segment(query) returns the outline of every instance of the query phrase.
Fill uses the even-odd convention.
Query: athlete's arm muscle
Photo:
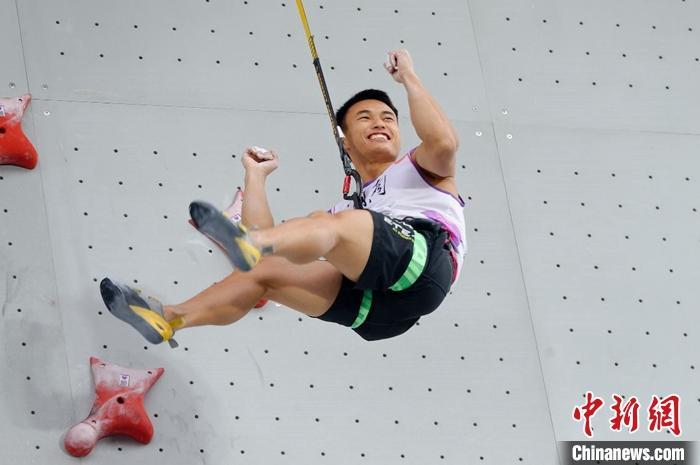
[[[270,228],[274,226],[274,219],[271,213],[266,194],[265,187],[265,182],[268,175],[277,168],[278,160],[276,153],[255,147],[249,147],[245,151],[242,157],[242,162],[246,170],[245,177],[244,197],[242,209],[242,215],[241,220],[244,225],[256,228]]]
[[[387,69],[395,80],[405,86],[408,97],[408,104],[411,114],[411,121],[421,142],[413,155],[419,166],[438,177],[447,178],[455,175],[457,149],[459,145],[457,133],[438,103],[422,84],[413,68],[413,63],[407,51],[401,50],[389,54],[390,63]]]
[[[414,127],[418,136],[422,141],[413,154],[415,161],[424,169],[438,177],[454,177],[456,170],[456,154],[459,142],[456,131],[437,102],[428,92],[414,72],[405,74],[403,82],[407,92],[411,118]]]

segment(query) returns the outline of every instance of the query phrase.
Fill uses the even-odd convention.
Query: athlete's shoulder
[[[411,151],[411,160],[425,172],[428,172],[433,177],[444,179],[454,177],[456,173],[456,147],[448,146],[441,148],[438,146],[429,146],[424,143],[422,143]]]

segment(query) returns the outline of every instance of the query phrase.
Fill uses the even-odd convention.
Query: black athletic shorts
[[[372,216],[374,228],[372,245],[368,263],[356,283],[343,276],[341,288],[333,304],[319,319],[351,327],[357,318],[361,306],[371,296],[371,305],[365,321],[353,330],[367,341],[390,338],[404,333],[416,323],[421,316],[431,313],[442,303],[452,284],[453,266],[448,243],[448,232],[437,222],[419,218],[396,219],[368,209]],[[411,261],[414,248],[414,236],[417,232],[425,237],[427,246],[427,257],[423,271],[412,285],[404,290],[396,291],[388,289],[401,278]]]

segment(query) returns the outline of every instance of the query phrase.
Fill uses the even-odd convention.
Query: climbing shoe
[[[211,204],[200,201],[190,203],[190,215],[196,228],[222,248],[234,266],[242,271],[248,271],[260,261],[262,254],[261,250],[253,244],[249,237],[247,228],[241,223],[234,223]]]
[[[106,306],[113,315],[132,326],[150,342],[156,344],[167,341],[172,348],[179,346],[173,338],[174,330],[184,323],[181,317],[169,322],[164,319],[162,303],[150,297],[151,303],[141,297],[139,291],[126,285],[117,283],[105,277],[100,284],[101,295]]]

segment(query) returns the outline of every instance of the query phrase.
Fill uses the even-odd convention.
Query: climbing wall
[[[239,154],[249,144],[277,149],[281,163],[266,185],[272,212],[278,222],[331,206],[339,199],[342,172],[296,7],[293,1],[217,0],[139,2],[0,0],[0,98],[32,92],[33,100],[23,126],[39,151],[40,163],[34,171],[0,165],[0,464],[75,464],[61,448],[63,432],[87,416],[94,395],[88,359],[93,355],[128,368],[166,368],[145,401],[157,434],[146,447],[120,437],[103,440],[85,461],[102,464],[164,462],[175,464],[559,464],[560,441],[588,439],[571,413],[590,390],[606,404],[592,420],[594,440],[697,440],[700,436],[700,315],[700,236],[700,91],[700,3],[694,0],[665,2],[578,2],[485,0],[304,2],[334,105],[367,87],[386,89],[399,109],[403,153],[420,143],[411,125],[405,92],[381,67],[388,50],[408,48],[422,81],[444,108],[460,135],[457,182],[464,200],[469,250],[461,277],[441,308],[400,338],[369,343],[342,327],[306,317],[272,302],[229,327],[195,328],[179,335],[180,349],[151,345],[103,309],[97,283],[105,276],[130,284],[169,303],[183,301],[232,271],[226,257],[187,223],[189,202],[200,198],[225,208],[244,179]],[[652,395],[681,397],[681,438],[664,429],[650,432],[645,412]],[[640,430],[633,434],[609,428],[613,393],[641,400]]]

